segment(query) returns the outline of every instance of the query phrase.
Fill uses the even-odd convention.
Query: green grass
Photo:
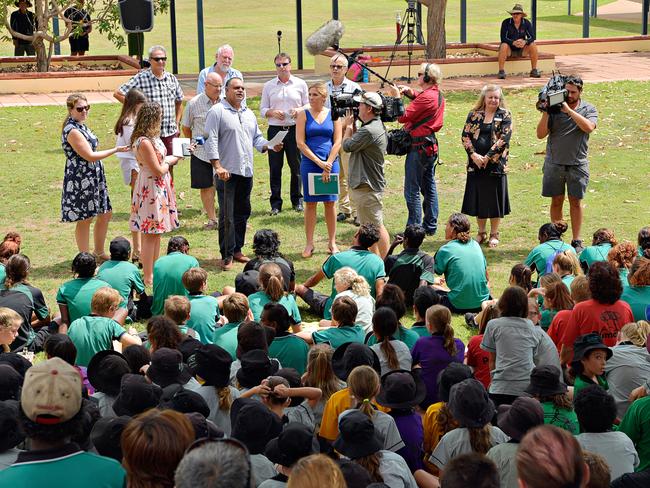
[[[261,2],[254,0],[241,0],[235,4],[214,0],[204,0],[204,14],[205,58],[207,64],[211,64],[216,47],[229,42],[236,50],[235,66],[243,71],[272,70],[272,59],[277,51],[276,30],[284,32],[282,47],[295,57],[297,52],[295,1],[275,2]],[[395,37],[395,14],[398,10],[403,15],[407,3],[397,0],[339,0],[340,18],[346,26],[346,33],[341,43],[342,47],[378,44],[393,44]],[[497,0],[468,0],[467,5],[467,36],[469,42],[498,41],[500,24],[511,4]],[[176,8],[179,73],[198,73],[198,41],[196,25],[196,2],[192,0],[176,0]],[[582,36],[582,17],[567,16],[567,2],[563,0],[539,0],[538,5],[538,38],[543,39],[577,38]],[[331,18],[331,2],[326,0],[303,0],[303,41],[324,22]],[[591,37],[634,35],[641,32],[641,24],[595,19],[591,19]],[[169,14],[156,17],[154,31],[145,35],[145,47],[160,43],[171,49]],[[460,37],[460,1],[448,0],[446,30],[448,42],[458,42]],[[90,54],[111,54],[116,52],[115,47],[96,30],[91,35]],[[8,42],[0,45],[0,56],[11,55],[14,49]],[[304,68],[313,68],[313,58],[305,51]],[[66,40],[62,44],[62,54],[69,54],[69,44]],[[574,0],[574,13],[581,10],[582,3]],[[600,0],[599,5],[604,5],[614,0]],[[426,25],[426,8],[423,8],[423,18]],[[125,46],[119,52],[127,54]],[[294,70],[299,66],[294,58]],[[171,71],[171,62],[167,65]]]
[[[59,284],[71,277],[70,263],[76,252],[72,225],[60,223],[60,196],[65,160],[60,145],[60,126],[65,114],[63,108],[51,107],[25,108],[3,108],[0,114],[0,132],[6,134],[0,154],[0,234],[17,229],[23,236],[23,250],[33,262],[31,281],[43,290],[50,308],[56,309],[55,295]],[[590,142],[591,181],[585,203],[584,235],[587,239],[598,226],[612,227],[619,239],[635,240],[638,229],[650,222],[650,210],[647,197],[650,185],[647,157],[650,141],[650,82],[619,82],[586,85],[584,97],[600,110],[599,124]],[[502,244],[496,249],[485,249],[493,294],[497,297],[506,285],[510,267],[523,259],[534,245],[538,227],[547,221],[549,201],[540,196],[544,142],[534,137],[538,114],[534,109],[536,90],[506,92],[506,100],[513,113],[515,128],[511,143],[509,183],[512,211],[501,226]],[[326,257],[326,230],[321,216],[317,229],[316,253],[310,261],[299,257],[304,245],[303,216],[290,210],[273,219],[269,215],[268,159],[258,154],[255,160],[255,182],[252,196],[253,214],[250,223],[253,229],[248,235],[249,243],[255,229],[274,227],[281,235],[283,252],[295,263],[298,283],[315,272]],[[448,93],[445,125],[439,135],[442,165],[437,169],[441,221],[461,207],[465,179],[465,154],[460,145],[460,132],[467,113],[476,98],[476,93]],[[215,270],[215,259],[219,257],[216,233],[201,230],[207,218],[202,214],[198,191],[189,189],[189,164],[182,161],[175,171],[177,193],[182,211],[182,226],[178,232],[190,239],[192,253],[209,272],[209,288],[215,290],[232,283],[240,265],[226,274]],[[385,197],[385,220],[392,235],[405,225],[406,209],[402,194],[403,158],[388,157],[386,167],[388,186]],[[108,236],[128,235],[129,190],[122,182],[118,159],[111,157],[105,162],[114,214]],[[100,148],[110,147],[114,140],[111,128],[118,114],[118,104],[94,105],[88,124],[100,138]],[[339,246],[344,249],[350,242],[356,227],[345,223],[337,229]],[[440,233],[424,242],[423,250],[433,253],[444,241]],[[459,317],[455,321],[459,336],[466,337],[469,333]],[[283,196],[288,199],[288,180],[283,183]],[[329,283],[321,283],[319,290],[329,292]],[[257,111],[259,100],[252,99],[249,105]],[[299,300],[302,310],[306,312],[304,304]],[[243,251],[250,253],[249,245]]]

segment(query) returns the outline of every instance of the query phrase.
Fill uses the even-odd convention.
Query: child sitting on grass
[[[590,385],[594,384],[599,386],[606,390],[608,389],[608,383],[604,376],[606,361],[613,355],[612,350],[605,345],[598,334],[594,333],[579,336],[574,343],[574,354],[570,372],[575,377],[573,394],[575,400],[580,390]]]
[[[97,352],[113,349],[113,341],[119,341],[123,347],[143,344],[135,329],[131,327],[127,333],[123,327],[112,318],[118,309],[122,299],[118,291],[109,287],[101,287],[93,295],[91,303],[91,315],[78,318],[69,325],[68,335],[77,349],[77,366],[87,366],[90,360]]]
[[[572,281],[578,276],[583,274],[578,258],[573,251],[566,250],[559,253],[554,257],[552,267],[553,272],[558,274],[565,285],[569,290]]]
[[[176,295],[172,295],[167,298],[164,303],[164,316],[173,321],[178,327],[181,333],[200,341],[201,341],[201,336],[197,331],[191,328],[187,324],[190,318],[191,308],[191,304],[187,297]]]
[[[356,323],[362,327],[366,334],[372,330],[372,318],[375,308],[375,301],[370,292],[370,288],[365,278],[349,267],[344,267],[334,272],[334,285],[337,292],[335,299],[340,297],[347,296],[354,300],[357,306],[357,310]],[[320,321],[320,327],[329,327],[332,320],[324,319]]]
[[[440,299],[437,293],[428,285],[417,287],[413,295],[413,313],[415,321],[411,327],[410,330],[417,333],[420,337],[426,337],[431,335],[426,326],[426,313],[428,309],[434,305],[439,304]]]
[[[525,392],[535,398],[541,403],[544,413],[544,423],[553,425],[566,430],[575,436],[579,433],[579,426],[577,417],[573,409],[573,404],[567,392],[567,386],[560,381],[561,372],[557,367],[550,365],[545,365],[534,368],[531,374],[530,383]]]
[[[384,286],[381,294],[377,299],[375,304],[376,310],[382,307],[387,307],[393,310],[397,318],[398,322],[397,332],[395,333],[394,338],[405,343],[409,349],[412,349],[415,343],[419,338],[419,334],[403,326],[400,322],[406,313],[406,305],[404,293],[398,286],[389,283]],[[377,339],[371,330],[366,336],[366,344],[371,346],[377,343]]]
[[[255,321],[259,321],[264,305],[271,302],[283,305],[289,313],[293,324],[292,328],[294,332],[300,331],[301,316],[297,305],[294,296],[286,293],[285,290],[282,272],[279,266],[274,263],[265,263],[259,269],[259,282],[261,286],[261,290],[248,296],[249,305]]]
[[[331,308],[332,317],[331,324],[333,326],[319,329],[313,332],[303,331],[297,334],[309,344],[315,344],[328,343],[335,349],[347,342],[354,342],[363,343],[365,334],[363,329],[360,325],[356,325],[356,319],[358,315],[358,311],[357,306],[354,300],[348,296],[337,296],[334,301]]]
[[[183,275],[182,280],[184,287],[188,290],[190,306],[190,316],[187,322],[187,327],[191,328],[197,332],[200,341],[204,344],[212,344],[214,335],[217,328],[217,323],[220,319],[219,305],[216,297],[205,294],[207,287],[208,273],[200,267],[188,269]]]
[[[247,297],[240,293],[236,292],[225,297],[223,304],[224,310],[224,314],[228,322],[216,330],[214,334],[213,343],[223,348],[229,352],[233,360],[237,359],[236,353],[238,344],[237,337],[237,330],[241,322],[252,319],[252,314],[249,308],[249,303]]]
[[[590,267],[595,261],[607,261],[609,251],[618,243],[613,231],[606,228],[600,228],[594,232],[592,240],[592,245],[585,248],[580,254],[580,265],[585,274],[587,274]]]
[[[282,365],[288,368],[294,368],[302,375],[305,371],[309,346],[297,335],[290,333],[291,320],[285,307],[277,303],[267,303],[262,311],[260,323],[265,326],[275,330],[275,336],[268,348],[269,357],[277,359]]]
[[[408,347],[405,343],[395,338],[398,327],[398,320],[393,310],[387,307],[379,307],[373,316],[373,332],[376,343],[369,347],[379,356],[382,377],[385,373],[398,369],[411,370],[412,361],[412,357]]]

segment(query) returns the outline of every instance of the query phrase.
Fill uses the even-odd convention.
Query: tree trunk
[[[47,72],[49,68],[49,58],[47,50],[43,39],[39,37],[33,43],[35,48],[36,56],[36,66],[38,72]]]
[[[446,42],[445,21],[447,0],[431,0],[427,9],[427,46],[426,53],[428,59],[441,59],[446,57]]]

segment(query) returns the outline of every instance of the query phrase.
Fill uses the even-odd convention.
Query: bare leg
[[[491,228],[490,232],[489,247],[493,248],[498,246],[499,242],[499,227],[501,219],[499,218],[491,218],[490,221]]]
[[[570,212],[573,240],[579,240],[580,238],[581,229],[583,217],[583,209],[581,203],[581,199],[569,196]]]
[[[563,219],[563,205],[565,197],[564,195],[559,195],[557,196],[553,196],[551,201],[550,210],[550,216],[551,222],[557,222]]]
[[[141,236],[140,232],[136,231],[131,231],[132,239],[132,256],[139,258],[141,251]],[[138,174],[137,170],[131,170],[131,179],[130,183],[131,191],[131,198],[132,198]]]
[[[524,49],[524,54],[530,56],[531,62],[531,69],[537,69],[538,55],[538,49],[536,44],[534,43],[533,43],[529,45]]]
[[[143,266],[144,284],[150,287],[153,283],[153,265],[160,250],[160,240],[161,236],[158,234],[142,234],[142,246],[141,261]]]
[[[200,194],[202,203],[205,210],[210,221],[216,221],[215,200],[215,188],[213,185],[212,187],[200,189]]]
[[[504,43],[502,43],[499,47],[498,57],[498,61],[499,71],[504,70],[504,68],[507,57],[511,55],[511,50],[508,44]]]
[[[105,243],[109,224],[112,217],[112,212],[106,212],[108,213],[101,214],[96,217],[96,219],[93,231],[94,245],[94,251],[96,255],[100,256],[105,254]]]
[[[80,252],[90,252],[89,242],[90,226],[92,222],[93,218],[89,218],[81,221],[76,221],[75,234],[75,238],[79,253]]]
[[[317,202],[305,202],[304,209],[304,223],[306,239],[306,243],[305,248],[302,254],[303,257],[311,257],[314,249],[314,243],[313,241],[317,215],[316,216]]]
[[[383,259],[385,258],[388,252],[390,245],[390,238],[388,233],[384,225],[379,226],[380,236],[379,241],[374,245],[369,249]]]
[[[324,205],[325,220],[326,222],[328,234],[328,245],[329,251],[333,254],[339,252],[336,243],[336,217],[337,217],[335,204],[337,203],[333,201],[331,202],[325,202]]]

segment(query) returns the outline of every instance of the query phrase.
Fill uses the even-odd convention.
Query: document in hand
[[[191,142],[190,138],[173,138],[172,141],[172,155],[178,157],[185,157],[190,155],[188,148]]]
[[[268,147],[270,148],[275,146],[280,143],[281,143],[288,133],[288,129],[283,131],[279,131],[269,142]]]
[[[339,174],[330,174],[329,182],[324,182],[322,174],[318,173],[308,173],[308,187],[310,195],[335,195],[339,194]]]

